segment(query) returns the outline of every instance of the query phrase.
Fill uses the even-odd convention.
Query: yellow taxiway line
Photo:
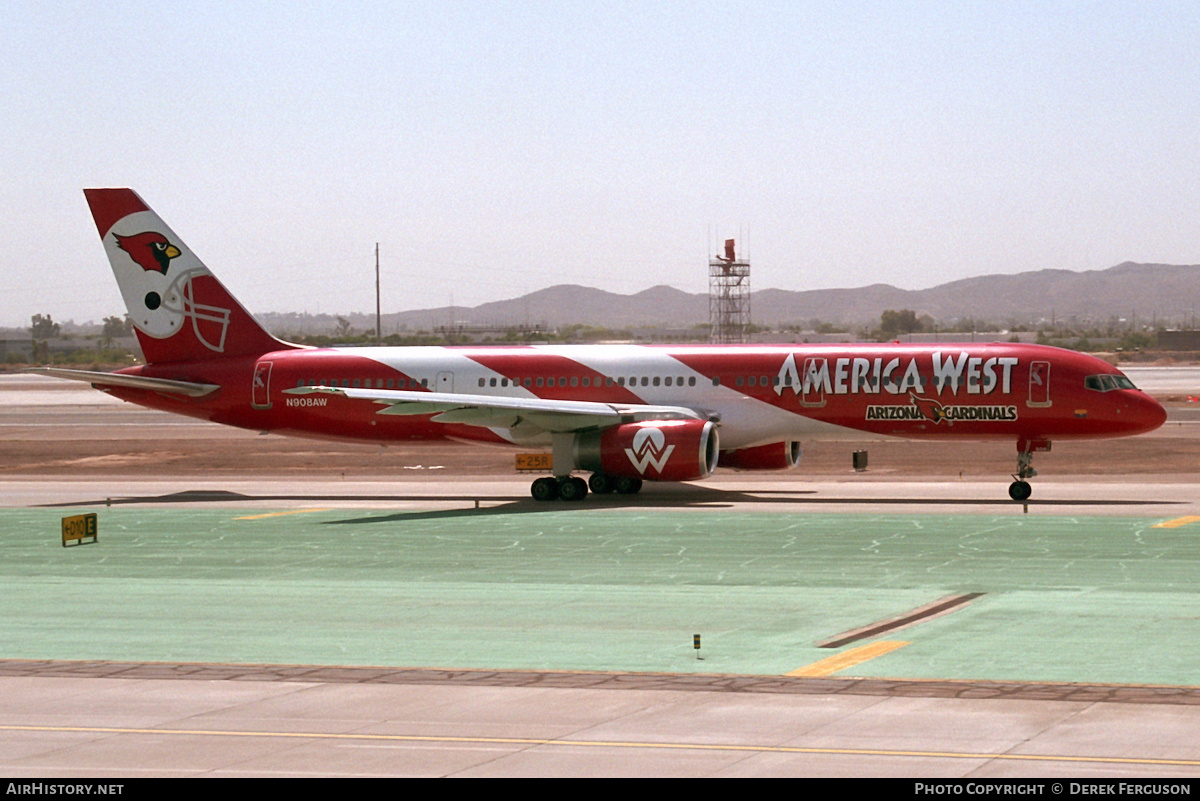
[[[1186,516],[1162,522],[1154,525],[1153,528],[1176,528],[1196,522],[1200,522],[1200,516]]]
[[[234,518],[234,520],[254,520],[280,516],[310,513],[316,512],[329,511],[329,508],[320,508],[318,509],[308,509],[268,513]]]
[[[818,677],[827,676],[898,649],[910,643],[906,641],[879,641],[851,649],[789,672],[784,675],[795,677]]]

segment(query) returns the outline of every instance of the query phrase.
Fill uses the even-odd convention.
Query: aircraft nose
[[[1144,433],[1155,430],[1164,424],[1167,418],[1167,413],[1164,407],[1152,398],[1139,391],[1126,393],[1125,423],[1132,429],[1130,433]]]

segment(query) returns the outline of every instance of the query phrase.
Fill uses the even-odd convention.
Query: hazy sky
[[[566,282],[629,293],[663,283],[691,292],[707,292],[707,257],[727,235],[748,244],[754,289],[850,287],[880,282],[917,289],[972,275],[1051,268],[1102,269],[1123,261],[1200,264],[1200,2],[602,2],[168,2],[9,2],[0,7],[0,205],[0,325],[27,325],[34,311],[80,322],[125,313],[81,192],[86,186],[130,186],[158,211],[251,311],[345,312],[374,310],[374,243],[382,245],[384,311],[487,302]]]

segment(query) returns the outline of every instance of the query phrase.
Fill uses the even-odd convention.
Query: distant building
[[[32,339],[27,338],[0,338],[0,362],[5,362],[10,360],[17,361],[29,361],[32,356]]]
[[[1158,346],[1161,350],[1184,351],[1200,351],[1200,331],[1194,330],[1165,330],[1158,332]]]

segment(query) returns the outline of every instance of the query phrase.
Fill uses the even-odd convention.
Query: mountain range
[[[1141,325],[1191,326],[1200,300],[1200,265],[1141,264],[1126,262],[1107,269],[1090,271],[1046,270],[968,278],[921,290],[907,290],[881,283],[858,288],[797,291],[766,289],[751,293],[751,320],[758,326],[811,325],[817,320],[838,325],[877,325],[883,311],[909,309],[945,324],[970,318],[1009,328],[1043,326],[1051,321],[1099,324],[1120,318]],[[663,285],[626,295],[575,285],[556,285],[515,298],[471,307],[456,306],[384,314],[383,332],[430,330],[442,326],[487,326],[496,328],[525,325],[552,327],[576,324],[614,328],[644,327],[687,328],[709,321],[708,295],[689,293]],[[267,313],[259,315],[270,330],[307,333],[333,330],[338,316]],[[344,314],[344,318],[359,332],[374,328],[374,314]]]

